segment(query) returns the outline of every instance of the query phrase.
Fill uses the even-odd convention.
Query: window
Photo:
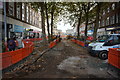
[[[110,12],[110,8],[108,6],[107,11]]]
[[[114,45],[119,44],[120,44],[120,35],[115,35],[114,38]]]
[[[120,2],[117,2],[116,4],[116,8],[119,8]]]
[[[26,10],[26,18],[27,20],[25,21],[29,22],[29,9],[27,5]]]
[[[30,23],[32,23],[32,10],[30,8]]]
[[[14,16],[14,2],[9,2],[8,11],[9,15]]]
[[[103,19],[102,24],[102,26],[105,26],[105,23]]]
[[[117,20],[119,20],[118,17],[118,12],[116,15],[116,23],[120,22]]]
[[[22,19],[24,22],[25,18],[25,5],[26,4],[22,3]]]
[[[20,4],[17,4],[17,8],[16,13],[18,19],[20,19]]]
[[[34,25],[36,25],[36,12],[34,15]]]
[[[105,15],[105,10],[103,10],[103,15]]]
[[[34,11],[32,11],[32,20],[33,18],[32,23],[34,25],[35,18],[34,20],[35,16]]]
[[[111,15],[110,24],[114,24],[115,22],[115,15],[113,15],[112,17]]]
[[[115,4],[113,2],[112,6],[112,10],[115,10]]]
[[[109,25],[109,16],[106,20],[106,25]]]
[[[120,23],[120,13],[118,13],[118,23]]]
[[[99,22],[99,28],[100,26],[100,20]]]

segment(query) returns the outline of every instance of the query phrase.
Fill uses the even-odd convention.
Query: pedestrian
[[[16,44],[14,39],[12,38],[8,41],[8,45],[9,51],[14,51],[16,47]]]
[[[24,43],[22,41],[23,38],[22,37],[18,37],[17,39],[18,43],[18,49],[23,48],[24,47]]]
[[[5,41],[2,39],[2,53],[6,51]]]

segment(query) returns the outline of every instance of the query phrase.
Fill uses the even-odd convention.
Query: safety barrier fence
[[[30,39],[24,39],[27,41],[39,41],[43,39],[41,38],[34,38]]]
[[[59,38],[55,39],[54,41],[50,42],[49,47],[49,48],[53,48],[59,41]]]
[[[24,44],[24,48],[19,49],[14,51],[4,52],[5,53],[0,53],[0,70],[4,69],[18,62],[24,58],[30,55],[30,53],[32,53],[34,49],[34,45],[33,41],[39,41],[43,39],[39,38],[36,38],[34,39],[28,39],[22,40]],[[49,47],[50,48],[54,47],[59,41],[59,37],[58,39],[53,40],[55,41],[50,42]]]
[[[120,69],[120,48],[111,48],[109,49],[108,58],[108,63],[114,66],[115,66],[115,67]],[[119,50],[118,51],[118,49],[119,49]]]
[[[24,46],[25,47],[14,51],[4,52],[5,53],[0,53],[0,70],[4,69],[18,62],[29,55],[29,54],[33,52],[34,46],[33,42],[25,40],[23,40]]]
[[[71,41],[83,47],[85,46],[85,43],[82,41],[77,40],[73,39]]]

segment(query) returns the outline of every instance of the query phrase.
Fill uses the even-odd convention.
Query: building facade
[[[101,5],[100,11],[99,14],[100,14],[99,21],[99,28],[97,32],[97,35],[109,34],[114,33],[117,31],[120,32],[120,2],[108,2],[104,3],[104,1]],[[94,31],[94,27],[96,27],[95,24],[95,20],[91,21],[93,22],[88,22],[88,27],[87,25],[88,29],[88,34],[89,32],[90,31]],[[84,34],[85,26],[85,25],[83,22],[80,27],[80,34]],[[96,9],[96,7],[92,8],[95,9]]]
[[[33,31],[37,31],[40,32],[41,30],[41,24],[40,13],[36,12],[35,10],[31,8],[30,4],[19,2],[6,2],[6,7],[5,5],[6,9],[6,15],[7,31],[7,38],[9,38],[13,36],[14,35],[20,35],[24,37],[25,34],[23,33],[24,31],[29,29],[33,29]],[[4,34],[4,18],[3,20],[4,16],[4,10],[3,12],[4,6],[2,9],[2,13],[0,13],[0,16],[2,16],[2,20],[1,18],[0,21],[2,24],[2,31]],[[1,36],[4,37],[4,36],[5,35]]]
[[[101,13],[99,23],[99,30],[98,30],[100,34],[100,30],[102,35],[103,32],[104,33],[104,35],[106,30],[108,34],[112,32],[119,31],[120,31],[120,2],[111,2],[107,3],[103,3],[102,6],[100,13]]]

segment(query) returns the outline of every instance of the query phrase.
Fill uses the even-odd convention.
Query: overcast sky
[[[69,23],[65,24],[64,23],[63,19],[62,21],[58,22],[57,25],[57,29],[59,29],[63,31],[61,32],[66,32],[67,29],[72,29],[72,28]]]

